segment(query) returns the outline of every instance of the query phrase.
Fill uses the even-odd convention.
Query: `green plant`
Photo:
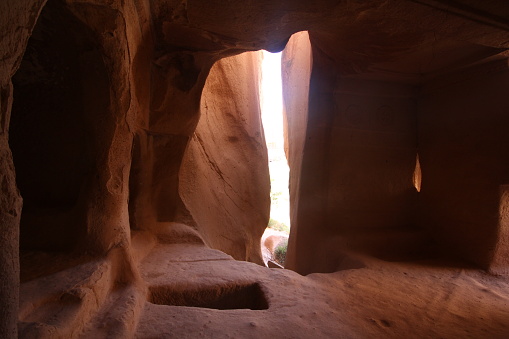
[[[270,218],[268,223],[268,227],[270,228],[274,228],[278,223],[278,221],[274,219]]]
[[[278,245],[274,251],[274,258],[280,265],[284,266],[285,262],[288,244],[288,240],[286,238],[286,240],[279,244]]]
[[[278,200],[282,195],[284,193],[280,192],[271,192],[271,200],[272,202],[277,204]]]
[[[268,225],[269,228],[289,234],[290,230],[290,227],[284,223],[278,221],[274,219],[270,218]]]

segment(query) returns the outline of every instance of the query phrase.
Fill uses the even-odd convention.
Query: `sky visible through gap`
[[[271,220],[270,224],[276,222],[287,226],[288,230],[290,225],[289,210],[289,193],[288,188],[289,170],[284,151],[283,120],[282,86],[281,73],[281,53],[271,53],[263,50],[261,91],[260,100],[263,124],[268,151],[269,159],[269,166],[271,181]],[[276,228],[284,228],[283,225],[276,225]]]

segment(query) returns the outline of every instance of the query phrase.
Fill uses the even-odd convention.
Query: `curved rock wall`
[[[295,241],[298,237],[299,229],[300,229],[298,215],[298,204],[300,193],[300,187],[301,169],[303,157],[303,149],[305,143],[308,119],[308,109],[309,87],[312,64],[312,54],[308,31],[295,33],[290,39],[282,54],[282,77],[284,110],[283,108],[285,143],[285,150],[290,169],[289,187],[290,195],[290,211],[291,231],[288,251],[285,263],[285,267],[292,268],[296,267],[296,263],[300,252],[297,251]]]
[[[269,220],[270,202],[270,183],[267,153],[261,120],[259,98],[259,86],[262,54],[258,51],[221,59],[212,67],[203,91],[201,102],[201,118],[184,156],[179,177],[179,187],[180,195],[197,228],[209,246],[222,250],[239,260],[246,260],[262,264],[260,249],[260,240]]]

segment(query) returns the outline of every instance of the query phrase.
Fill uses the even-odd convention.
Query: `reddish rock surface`
[[[0,11],[0,338],[198,337],[445,337],[508,338],[508,274],[509,267],[508,194],[509,177],[507,119],[509,5],[503,1],[447,0],[293,1],[53,0],[43,1],[3,0]],[[261,263],[259,243],[268,215],[268,177],[257,103],[257,59],[252,54],[216,61],[253,50],[282,51],[294,32],[309,31],[309,46],[303,33],[290,40],[283,59],[288,150],[291,171],[292,231],[289,249],[289,270],[273,269],[235,259]],[[412,180],[418,154],[422,171],[422,189],[417,193]]]
[[[423,167],[422,203],[423,219],[421,223],[431,228],[442,248],[454,249],[458,255],[483,267],[488,267],[495,273],[508,273],[509,254],[507,224],[508,213],[507,206],[508,202],[507,185],[501,185],[508,182],[509,159],[505,156],[509,143],[506,137],[506,126],[509,126],[509,117],[506,113],[509,109],[505,88],[509,85],[509,69],[506,59],[500,62],[494,62],[474,67],[466,71],[452,73],[445,79],[441,79],[429,84],[424,91],[419,119],[420,160]],[[484,232],[476,232],[481,228]],[[475,156],[471,153],[475,149]]]
[[[13,164],[12,155],[8,142],[8,134],[11,115],[13,88],[11,79],[18,68],[28,40],[42,5],[44,1],[5,1],[0,4],[1,19],[0,24],[1,35],[0,42],[0,174],[1,189],[0,212],[0,337],[7,338],[14,338],[17,334],[17,321],[19,290],[19,228],[22,206],[22,199],[16,186],[15,171]]]
[[[286,338],[306,337],[385,338],[461,337],[484,338],[505,338],[509,333],[507,319],[508,283],[505,278],[490,276],[481,271],[451,262],[446,266],[429,261],[406,263],[393,263],[365,258],[365,268],[339,271],[334,273],[302,276],[290,270],[265,268],[255,264],[235,260],[222,252],[197,244],[163,244],[146,234],[136,234],[133,239],[144,287],[138,284],[118,285],[106,295],[107,286],[113,282],[116,262],[114,257],[84,262],[71,269],[23,284],[20,319],[21,336],[37,338],[68,337],[96,338],[111,337],[161,338],[232,337],[259,338],[275,336]],[[97,310],[97,300],[102,306]],[[69,312],[59,312],[63,308]]]
[[[208,245],[232,255],[236,259],[262,263],[259,241],[268,223],[270,207],[270,184],[267,153],[261,120],[259,97],[259,88],[261,60],[261,52],[252,52],[222,59],[212,67],[203,91],[201,102],[201,116],[200,121],[186,151],[180,172],[179,191],[184,204],[199,231]]]
[[[309,93],[309,87],[312,64],[312,58],[311,45],[309,41],[309,34],[306,32],[300,32],[293,35],[290,39],[282,55],[282,63],[281,67],[282,71],[283,93],[284,108],[283,113],[284,119],[285,149],[290,169],[289,189],[290,193],[290,218],[292,229],[289,245],[290,249],[286,259],[286,263],[287,267],[296,267],[297,253],[295,242],[299,234],[298,203],[300,199],[300,181],[303,157],[303,150],[306,137],[308,117]]]

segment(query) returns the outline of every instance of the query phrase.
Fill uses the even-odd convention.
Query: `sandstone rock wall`
[[[313,71],[311,75],[310,108],[300,182],[300,195],[297,202],[298,216],[298,232],[293,238],[295,261],[295,269],[303,273],[314,271],[328,271],[338,269],[345,252],[352,247],[351,234],[368,233],[374,230],[411,227],[416,193],[412,181],[416,152],[416,113],[411,91],[403,87],[369,81],[357,81],[342,77],[340,72],[323,52],[326,47],[311,35],[313,46]],[[384,242],[382,232],[380,242]]]
[[[428,84],[419,100],[419,150],[422,162],[422,196],[421,209],[422,223],[431,228],[441,248],[498,273],[507,272],[508,263],[507,196],[506,186],[509,181],[509,169],[507,129],[509,125],[507,91],[509,79],[508,59],[469,68],[461,72],[438,79]]]
[[[295,239],[297,239],[300,229],[298,215],[298,204],[300,192],[300,183],[303,152],[306,136],[308,117],[308,108],[309,86],[312,64],[312,57],[311,46],[308,33],[306,31],[293,34],[283,52],[281,63],[284,107],[283,111],[284,123],[285,149],[290,169],[289,189],[290,191],[290,219],[292,228],[288,251],[285,264],[287,268],[295,267],[298,254],[295,247]]]
[[[482,28],[472,23],[470,34],[460,33],[461,20],[458,16],[446,17],[439,13],[427,13],[422,7],[409,4],[387,2],[377,8],[368,3],[360,10],[364,15],[342,23],[343,29],[325,30],[325,26],[310,32],[313,54],[308,120],[299,187],[293,192],[297,214],[293,221],[297,232],[291,236],[290,267],[301,273],[337,270],[353,251],[372,254],[389,261],[440,252],[467,258],[466,252],[452,250],[451,243],[446,244],[448,230],[461,239],[457,244],[469,243],[468,236],[453,226],[433,227],[433,222],[419,222],[429,212],[427,204],[437,197],[422,200],[412,181],[420,146],[417,130],[420,85],[453,68],[465,67],[501,52],[494,43],[499,33],[494,31],[482,37]],[[491,258],[495,247],[499,252],[503,247],[499,241],[505,241],[500,223],[491,223],[490,232],[500,235],[481,245],[482,240],[476,240],[478,246],[476,250]],[[434,26],[434,39],[440,36],[440,58],[435,58],[437,45],[431,42],[429,32],[413,25],[407,27],[403,22],[411,17],[428,16]],[[493,185],[497,193],[490,196],[497,202],[490,205],[492,212],[480,213],[487,220],[498,217],[504,220],[505,210],[499,203],[500,195],[498,185]],[[504,162],[498,155],[490,159],[494,172],[505,168]],[[427,180],[425,161],[430,160],[429,156],[421,160],[423,181]],[[383,20],[371,20],[383,9],[388,10]],[[488,174],[485,172],[474,180],[480,185]],[[474,147],[467,147],[475,159],[477,152]],[[489,260],[480,265],[487,269],[493,261]],[[436,186],[444,187],[444,181],[437,180]],[[406,12],[404,16],[397,16],[404,7]],[[432,139],[432,128],[426,134]],[[492,140],[491,145],[497,149],[496,142]],[[479,192],[482,197],[488,192]]]
[[[139,21],[146,22],[149,13],[135,10],[133,2],[100,7],[90,3],[76,3],[50,0],[43,9],[44,1],[31,2],[17,1],[2,2],[2,54],[1,74],[2,88],[1,94],[3,130],[2,166],[6,168],[1,208],[7,210],[11,220],[1,223],[3,228],[14,222],[10,231],[2,229],[2,240],[9,240],[2,247],[2,268],[5,262],[10,269],[2,274],[2,291],[9,297],[2,298],[2,337],[11,337],[16,328],[17,289],[19,276],[18,247],[19,218],[23,219],[21,230],[24,249],[64,250],[103,255],[115,246],[124,250],[115,269],[125,281],[133,268],[128,265],[129,225],[127,216],[128,180],[131,149],[131,119],[138,113],[133,93],[131,64],[146,28]],[[17,183],[22,195],[27,197],[27,209],[22,211],[18,192],[15,188],[9,149],[6,140],[13,96],[16,102],[12,108],[12,133],[10,141],[14,151],[14,163],[18,176]],[[14,90],[10,82],[16,72]],[[35,25],[34,35],[27,41]],[[133,25],[125,26],[126,19]]]
[[[10,121],[13,92],[11,78],[18,68],[29,37],[44,1],[3,1],[0,5],[1,18],[0,23],[0,84],[0,177],[1,187],[0,212],[0,338],[17,338],[17,326],[19,298],[19,225],[22,207],[22,199],[16,186],[16,177],[12,159],[12,154],[8,142],[8,133]]]
[[[200,121],[185,153],[179,176],[179,189],[180,195],[197,228],[209,246],[222,250],[239,260],[247,260],[261,264],[260,240],[269,220],[270,202],[270,183],[267,153],[261,120],[259,98],[259,87],[262,52],[252,52],[222,59],[214,64],[210,72],[202,95]]]

